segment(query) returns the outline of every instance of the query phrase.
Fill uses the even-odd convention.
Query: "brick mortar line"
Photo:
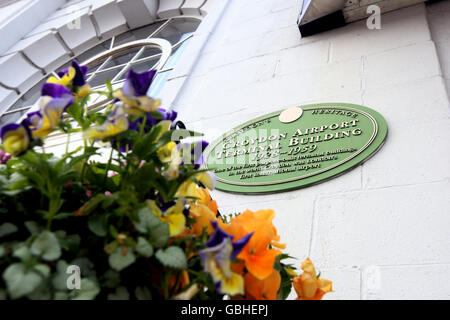
[[[422,186],[430,184],[449,183],[450,181],[450,177],[446,177],[441,180],[437,180],[426,182],[409,184],[397,185],[393,185],[389,186],[372,188],[368,188],[360,190],[352,190],[341,192],[327,194],[321,193],[320,192],[319,197],[323,199],[343,195],[349,195],[359,193],[364,193],[383,190],[388,189],[395,189],[413,187],[418,186]]]
[[[351,265],[339,265],[333,266],[321,265],[320,270],[333,271],[348,271],[353,270],[358,271],[362,274],[366,273],[365,268],[370,266],[374,266],[382,268],[387,268],[410,267],[418,267],[441,266],[450,266],[450,261],[446,262],[437,262],[423,263],[389,264],[372,264],[357,266]]]

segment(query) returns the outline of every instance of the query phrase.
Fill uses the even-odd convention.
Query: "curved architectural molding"
[[[106,59],[107,57],[115,55],[133,48],[152,47],[161,50],[161,57],[158,64],[155,68],[159,70],[165,65],[171,54],[172,50],[171,44],[167,40],[163,39],[152,38],[147,40],[139,40],[127,43],[123,45],[118,46],[108,51],[102,53],[89,59],[81,63],[88,66],[99,61]]]
[[[205,7],[206,3],[214,3],[214,0],[165,0],[160,2],[157,14],[159,18],[166,18],[171,17],[175,15],[179,15],[200,16],[206,15],[207,11]]]

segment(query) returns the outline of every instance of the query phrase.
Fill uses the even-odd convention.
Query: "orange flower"
[[[220,227],[233,236],[237,240],[254,231],[254,233],[249,242],[236,258],[243,260],[248,271],[259,280],[263,280],[272,274],[276,256],[281,255],[281,251],[269,248],[269,245],[283,247],[276,242],[280,239],[272,222],[275,212],[272,210],[262,210],[255,212],[248,210],[232,219],[229,224],[221,222]]]
[[[317,278],[316,271],[313,264],[309,258],[302,263],[302,270],[304,271],[302,275],[293,279],[293,285],[298,296],[297,300],[321,300],[325,294],[332,291],[332,282],[325,279],[321,279]]]
[[[217,214],[218,209],[217,202],[211,198],[210,194],[208,189],[199,187],[196,191],[196,195],[199,199],[197,200],[197,204],[201,204],[205,205],[215,213],[213,214]]]
[[[214,229],[211,224],[211,221],[217,221],[217,212],[218,208],[215,200],[212,200],[208,190],[203,188],[196,188],[196,195],[199,199],[195,203],[190,206],[190,215],[196,222],[192,226],[192,230],[194,234],[201,234],[204,228],[207,228],[207,232],[210,236],[214,231]]]
[[[181,273],[181,275],[172,275],[169,279],[169,289],[172,291],[177,281],[177,278],[180,277],[180,278],[178,281],[177,288],[176,286],[175,292],[177,292],[181,289],[185,288],[186,287],[190,284],[190,280],[188,272],[186,270],[182,270]]]
[[[232,263],[231,266],[232,271],[241,275],[245,274],[244,273],[245,265],[244,261],[238,260],[240,261],[236,263]]]
[[[278,292],[280,287],[281,281],[281,277],[278,271],[274,270],[268,277],[263,280],[260,280],[252,275],[251,273],[247,273],[244,278],[245,284],[246,296],[248,300],[276,300]]]

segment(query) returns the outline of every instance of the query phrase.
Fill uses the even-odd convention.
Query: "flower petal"
[[[210,190],[214,190],[216,183],[216,177],[214,173],[207,171],[209,172],[203,172],[196,175],[195,178],[200,182],[207,188]]]
[[[45,83],[42,87],[41,91],[41,95],[44,96],[49,96],[55,98],[60,98],[66,95],[72,96],[72,94],[70,90],[66,87],[62,85],[55,83]]]
[[[30,144],[31,139],[29,129],[23,124],[16,124],[8,124],[2,127],[0,131],[0,136],[2,140],[3,146],[6,152],[14,156],[19,155],[28,149]]]
[[[261,280],[267,277],[271,274],[274,269],[275,258],[282,253],[278,250],[270,249],[256,255],[246,255],[244,251],[242,251],[238,258],[245,260],[246,267],[250,273],[251,273],[257,278]]]
[[[122,89],[125,95],[130,96],[145,96],[156,74],[156,70],[152,70],[147,72],[140,73],[130,70],[127,75],[125,83]]]

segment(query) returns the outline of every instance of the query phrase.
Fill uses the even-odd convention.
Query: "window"
[[[200,19],[191,17],[174,17],[166,20],[160,20],[144,27],[128,31],[103,42],[74,58],[82,64],[86,64],[90,67],[87,78],[89,84],[95,89],[100,89],[104,84],[106,79],[110,79],[114,87],[120,87],[125,78],[127,72],[131,67],[136,71],[140,72],[156,68],[159,72],[149,91],[150,95],[157,97],[168,78],[171,71],[178,61],[189,40],[201,21]],[[40,89],[48,77],[47,75],[31,89],[22,95],[1,115],[0,126],[12,122],[17,122],[29,112],[40,96]],[[93,97],[90,108],[101,108],[105,102],[99,97]],[[69,61],[55,71],[61,70],[70,65],[71,61]]]

